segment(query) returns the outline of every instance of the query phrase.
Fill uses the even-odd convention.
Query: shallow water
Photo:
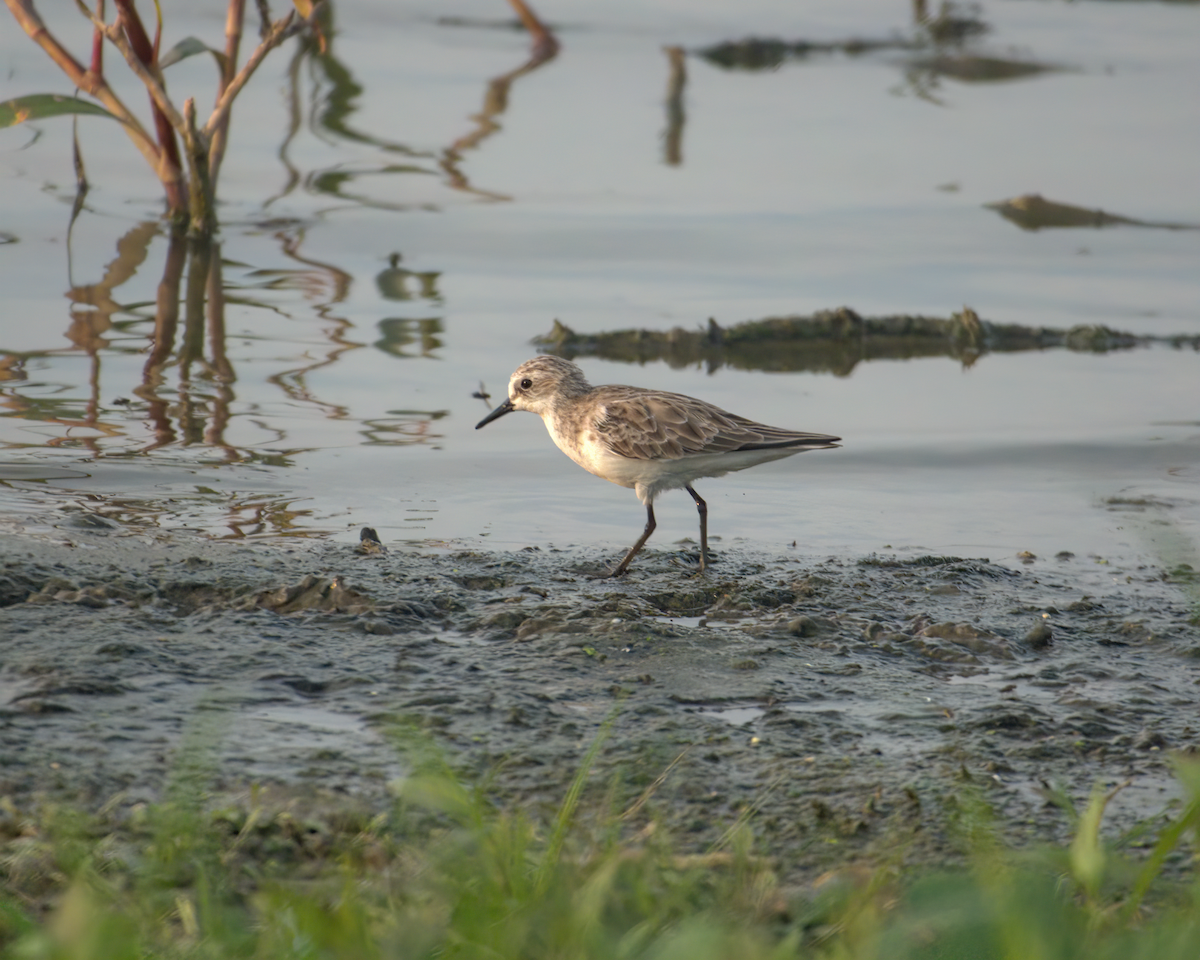
[[[334,4],[337,29],[327,58],[286,47],[272,56],[238,105],[222,181],[223,335],[182,317],[171,354],[148,374],[156,291],[168,258],[154,186],[126,141],[103,119],[81,119],[79,137],[93,186],[68,238],[73,183],[68,120],[0,130],[0,177],[6,185],[0,256],[6,307],[0,322],[0,529],[62,539],[97,522],[144,535],[353,539],[365,523],[387,540],[509,548],[551,544],[614,556],[638,534],[644,518],[633,494],[584,475],[554,449],[533,417],[509,418],[477,433],[480,381],[497,403],[510,373],[557,317],[579,331],[686,328],[849,305],[863,314],[949,314],[967,303],[987,321],[1065,328],[1085,322],[1148,335],[1200,335],[1200,194],[1195,190],[1200,131],[1194,120],[1196,4],[986,2],[977,14],[990,30],[962,47],[814,53],[767,70],[722,69],[695,51],[750,35],[825,42],[917,39],[910,5],[894,2],[819,3],[554,5],[538,11],[560,29],[561,55],[511,84],[505,111],[480,120],[488,83],[527,59],[525,35],[491,25],[508,7],[484,1],[406,6],[361,0]],[[705,483],[715,544],[851,557],[888,547],[1016,561],[1021,550],[1045,560],[1062,550],[1100,560],[1194,561],[1200,534],[1200,354],[1157,346],[1094,355],[1058,350],[983,356],[970,368],[948,358],[860,362],[848,376],[580,361],[594,382],[631,382],[695,394],[758,420],[843,435],[846,446]],[[1030,193],[1146,224],[1025,230],[983,205]],[[0,32],[0,98],[66,88],[48,59],[13,28]],[[1017,80],[965,82],[930,66],[930,57],[966,54],[1052,68]],[[697,534],[688,497],[664,497],[653,549]],[[172,91],[207,102],[213,67],[197,57],[171,69]],[[218,42],[218,18],[167,10],[168,44],[190,33]],[[681,116],[666,107],[669,68],[664,43],[688,48]],[[63,14],[51,25],[80,42],[88,31]]]

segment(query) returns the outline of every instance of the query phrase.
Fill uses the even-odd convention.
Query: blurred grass
[[[494,805],[485,784],[465,784],[427,742],[400,737],[411,773],[394,786],[395,804],[383,812],[353,805],[308,809],[257,788],[242,802],[214,808],[205,801],[220,721],[194,728],[161,804],[124,806],[118,800],[96,813],[47,803],[24,813],[7,797],[0,804],[0,956],[43,960],[117,960],[121,958],[534,958],[684,960],[812,957],[827,960],[1139,960],[1194,960],[1200,953],[1200,888],[1194,869],[1200,841],[1200,761],[1179,758],[1174,762],[1185,800],[1144,824],[1139,841],[1158,830],[1146,853],[1130,856],[1130,835],[1107,841],[1101,826],[1110,794],[1096,793],[1080,813],[1063,794],[1056,798],[1074,824],[1070,846],[1017,851],[1006,845],[987,803],[969,784],[959,786],[948,828],[959,840],[965,864],[954,868],[906,867],[903,838],[873,863],[851,863],[800,888],[788,888],[778,879],[787,867],[756,847],[750,820],[734,822],[714,851],[687,854],[646,811],[648,795],[619,810],[617,784],[594,791],[591,770],[608,725],[585,755],[565,799],[550,816]]]

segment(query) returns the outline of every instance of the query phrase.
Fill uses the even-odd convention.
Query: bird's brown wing
[[[679,459],[687,456],[779,447],[825,447],[841,439],[830,435],[799,432],[757,423],[685,395],[629,388],[629,392],[616,392],[604,398],[593,427],[613,453],[626,458],[648,460]]]

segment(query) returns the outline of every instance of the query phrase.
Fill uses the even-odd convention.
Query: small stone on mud
[[[297,584],[260,592],[250,602],[281,614],[288,614],[306,610],[335,611],[345,613],[358,613],[370,609],[371,600],[349,587],[338,577],[330,579],[308,574]]]
[[[864,638],[869,641],[875,641],[886,632],[886,627],[881,623],[873,621],[867,624],[863,629],[862,634]]]
[[[797,596],[810,598],[819,594],[822,588],[830,583],[829,579],[816,575],[811,575],[803,579],[797,581],[792,584],[792,589]]]
[[[479,623],[480,628],[493,630],[512,631],[530,618],[528,610],[518,609],[503,609],[485,616]]]
[[[973,654],[981,654],[1007,659],[1011,658],[1004,641],[994,633],[982,627],[963,622],[946,621],[941,623],[930,623],[916,632],[915,636],[940,639],[968,650]],[[944,649],[940,655],[927,646],[925,654],[935,659],[960,659],[948,654]]]
[[[376,531],[370,527],[363,527],[360,532],[360,540],[356,547],[356,552],[362,555],[371,556],[383,556],[388,552],[380,540]]]
[[[95,649],[95,655],[109,657],[115,659],[120,659],[145,652],[146,648],[135,643],[123,641],[114,641],[102,644]]]
[[[548,618],[528,618],[523,621],[516,630],[515,639],[519,641],[524,641],[535,637],[549,629],[562,627],[563,623],[559,620]]]
[[[462,576],[450,578],[467,590],[494,591],[500,590],[506,586],[506,581],[502,576],[481,575],[479,576]]]
[[[1168,747],[1168,742],[1167,738],[1157,731],[1144,729],[1138,733],[1132,745],[1137,749],[1143,750],[1160,749]]]
[[[97,514],[84,512],[72,515],[65,524],[76,529],[94,533],[108,533],[120,530],[120,525]]]
[[[816,668],[813,673],[829,676],[852,676],[862,672],[863,668],[861,664],[852,662],[839,667],[827,668]]]
[[[1135,621],[1126,621],[1120,627],[1118,632],[1122,637],[1135,642],[1145,642],[1153,639],[1153,635],[1144,623]]]
[[[819,621],[806,615],[802,615],[792,620],[787,624],[787,628],[790,633],[796,636],[805,637],[816,637],[826,629],[825,625]]]
[[[1053,634],[1051,629],[1048,624],[1043,621],[1036,624],[1024,637],[1024,642],[1028,647],[1038,650],[1043,649],[1051,644]]]
[[[101,596],[96,595],[94,590],[62,591],[56,595],[55,599],[63,602],[72,603],[82,606],[97,609],[102,608],[108,605],[108,601]]]
[[[74,712],[71,707],[49,700],[31,698],[20,701],[16,706],[25,713],[34,714],[65,714]]]
[[[995,635],[985,629],[976,627],[967,623],[958,623],[950,621],[940,623],[930,624],[919,631],[921,635],[957,641],[976,639],[982,637],[994,639]]]

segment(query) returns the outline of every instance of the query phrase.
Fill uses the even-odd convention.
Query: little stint
[[[690,484],[698,478],[719,476],[808,450],[834,448],[841,437],[776,428],[752,421],[686,395],[622,385],[591,386],[575,362],[543,354],[524,363],[510,377],[508,398],[477,424],[476,430],[517,409],[539,414],[556,446],[585,470],[621,486],[632,488],[647,509],[647,523],[640,538],[607,577],[621,576],[656,528],[652,501],[663,491],[681,488],[689,493],[697,506],[700,524],[700,571],[705,570],[707,555],[707,505]]]

